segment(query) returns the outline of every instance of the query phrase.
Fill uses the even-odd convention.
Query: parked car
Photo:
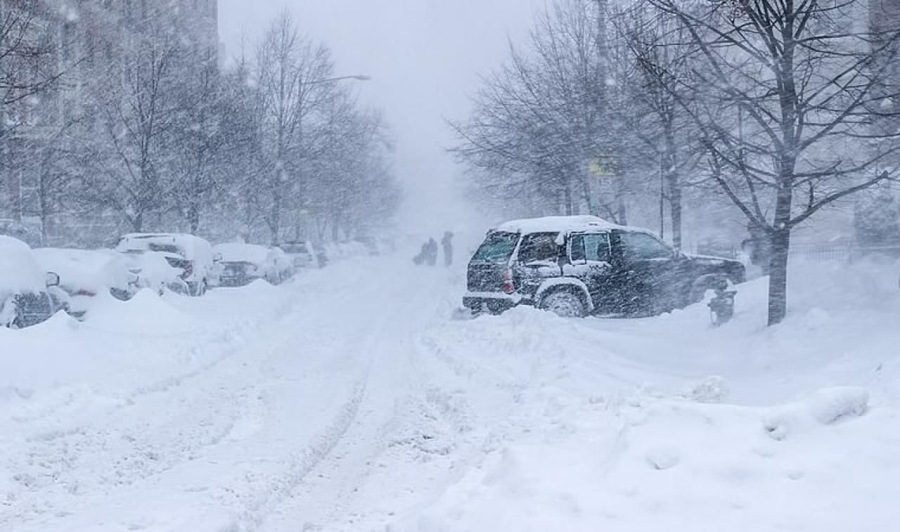
[[[116,246],[116,251],[135,254],[150,252],[160,255],[174,268],[180,270],[180,279],[185,283],[188,295],[196,296],[203,295],[209,287],[218,283],[217,274],[212,247],[207,241],[197,236],[185,234],[148,234],[136,233],[122,236]]]
[[[292,241],[281,244],[281,249],[293,260],[293,266],[297,269],[315,267],[322,267],[326,265],[328,260],[324,250],[317,247],[310,241]]]
[[[55,298],[52,294],[60,280],[59,275],[54,272],[46,272],[42,270],[28,245],[12,237],[0,236],[0,326],[15,328],[27,327],[46,321],[65,305],[64,294],[60,293]]]
[[[172,266],[166,258],[166,254],[143,250],[119,251],[112,251],[122,257],[128,265],[128,270],[138,276],[137,284],[139,289],[146,288],[154,291],[161,295],[168,289],[177,293],[186,294],[190,292],[187,284],[182,278],[183,270]],[[174,256],[170,258],[178,258]]]
[[[126,257],[119,253],[109,250],[91,250],[40,248],[34,250],[34,254],[43,271],[54,271],[60,275],[61,281],[59,286],[67,295],[68,312],[75,317],[80,318],[86,314],[94,298],[101,293],[108,293],[120,300],[128,300],[140,289],[139,275],[133,271]]]
[[[615,225],[593,216],[572,216],[530,219],[507,222],[489,232],[469,263],[467,274],[467,292],[463,299],[464,306],[475,311],[487,310],[496,314],[519,304],[531,305],[565,316],[583,316],[591,314],[651,315],[682,307],[701,300],[706,291],[724,279],[736,284],[743,282],[745,277],[744,265],[737,261],[713,257],[689,256],[674,249],[644,229]]]
[[[273,284],[278,284],[290,278],[294,272],[293,262],[287,254],[279,248],[241,243],[227,243],[216,245],[212,250],[217,257],[220,270],[219,285],[228,287],[243,286],[257,279],[264,279]]]

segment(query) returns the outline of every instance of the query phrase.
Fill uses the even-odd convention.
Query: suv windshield
[[[627,257],[638,260],[667,259],[673,256],[673,250],[655,238],[647,234],[630,232],[622,232],[619,237],[622,244],[623,250]]]
[[[517,233],[495,232],[488,235],[486,239],[477,250],[472,259],[472,262],[497,263],[506,262],[512,253],[518,240],[519,235]]]

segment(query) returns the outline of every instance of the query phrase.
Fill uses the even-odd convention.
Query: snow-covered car
[[[638,315],[656,314],[685,306],[701,300],[706,291],[719,285],[723,280],[736,284],[745,281],[744,265],[737,261],[714,257],[690,256],[672,248],[647,230],[613,224],[594,216],[563,216],[511,221],[491,230],[468,264],[466,294],[463,299],[464,306],[474,311],[499,312],[520,304],[530,305],[566,316],[584,316],[591,313]]]
[[[319,248],[309,241],[291,241],[281,245],[281,249],[292,259],[294,267],[298,269],[316,267],[323,267],[327,262],[327,258],[324,250]]]
[[[180,271],[180,278],[186,286],[187,294],[195,296],[203,295],[209,287],[217,284],[218,269],[215,264],[212,246],[204,239],[190,234],[152,234],[137,233],[121,236],[115,248],[117,252],[134,254],[151,253],[163,257],[170,266]]]
[[[53,297],[54,288],[59,285],[60,277],[54,272],[46,272],[42,270],[30,248],[23,242],[9,236],[0,236],[0,327],[23,328],[40,323],[48,319],[65,304],[65,297],[61,294],[57,297]]]
[[[282,249],[242,243],[226,243],[217,245],[213,249],[220,269],[219,286],[231,287],[244,286],[257,279],[263,279],[273,284],[278,284],[290,278],[294,271],[293,264]]]
[[[189,290],[187,283],[181,278],[183,270],[176,268],[169,264],[164,254],[143,250],[131,250],[133,251],[113,252],[119,254],[127,263],[129,271],[138,276],[137,283],[139,289],[146,288],[161,294],[167,289],[177,293],[187,294]]]
[[[34,254],[42,270],[57,272],[60,276],[60,287],[68,296],[68,312],[78,318],[83,317],[91,305],[92,300],[99,294],[108,292],[119,300],[128,300],[140,289],[140,277],[132,268],[124,255],[110,250],[89,250],[46,248],[34,249]]]

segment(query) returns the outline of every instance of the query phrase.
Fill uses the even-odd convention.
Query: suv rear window
[[[495,232],[488,235],[486,239],[477,250],[472,259],[473,262],[494,263],[499,263],[506,262],[509,258],[516,245],[519,236],[517,233]]]

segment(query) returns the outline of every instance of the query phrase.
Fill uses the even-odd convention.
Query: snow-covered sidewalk
[[[110,300],[83,324],[60,316],[30,331],[0,331],[0,531],[101,531],[494,530],[784,530],[801,531],[888,530],[894,527],[900,440],[900,298],[895,265],[800,264],[795,269],[790,322],[765,329],[765,283],[756,281],[741,288],[735,322],[713,330],[702,305],[658,318],[637,320],[565,320],[527,308],[468,321],[450,320],[465,282],[460,272],[418,268],[386,257],[348,260],[276,288],[260,283],[240,289],[215,291],[200,299],[142,294],[129,304]]]

